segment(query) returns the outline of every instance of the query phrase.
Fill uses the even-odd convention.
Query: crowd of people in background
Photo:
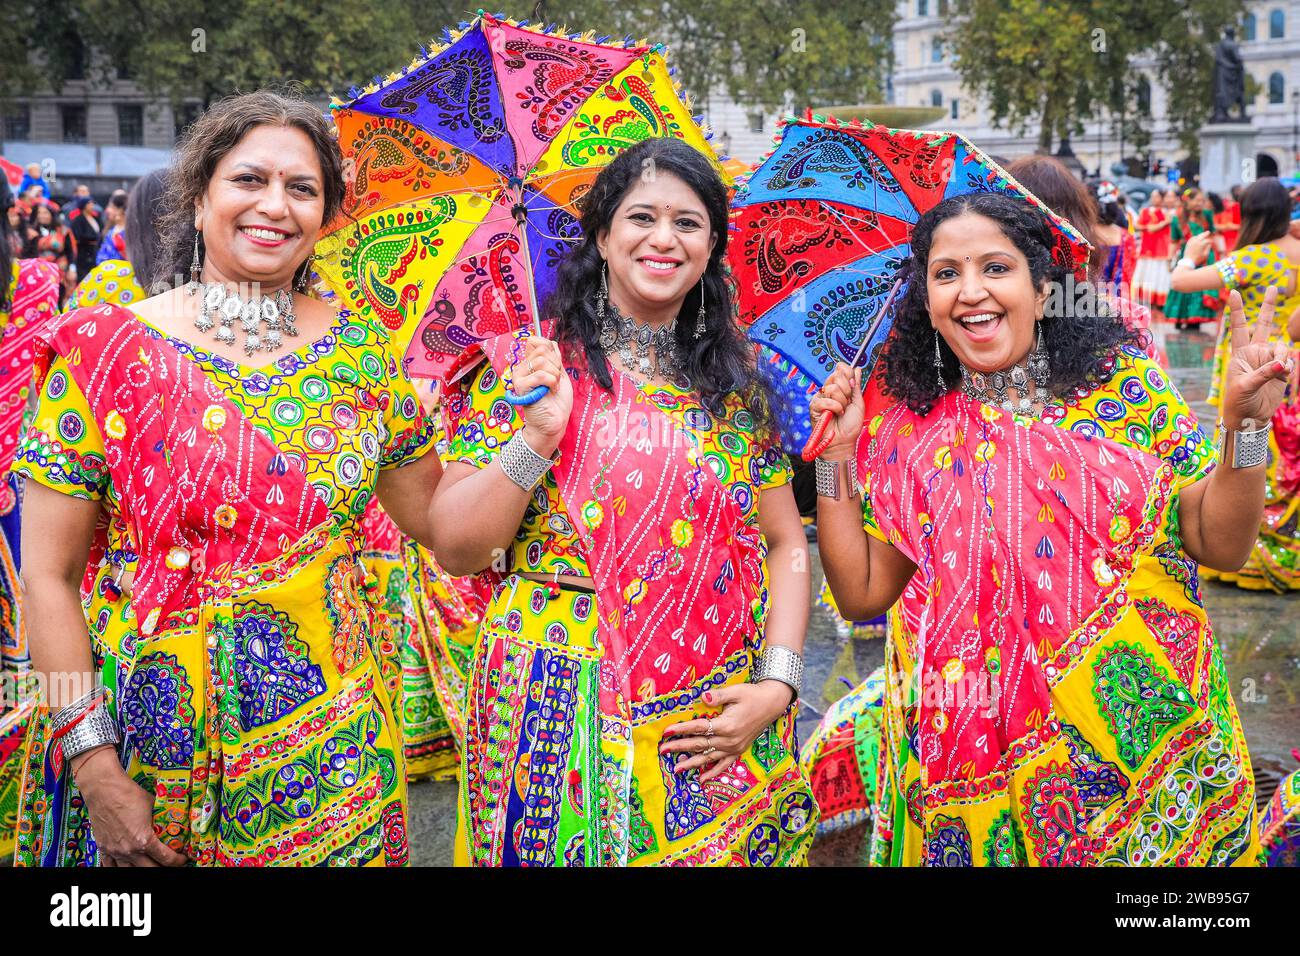
[[[62,284],[60,305],[64,304],[79,284],[100,262],[126,259],[125,231],[127,190],[115,189],[103,206],[92,196],[90,186],[77,184],[72,195],[61,202],[56,201],[38,163],[28,166],[15,194],[10,188],[4,191],[4,212],[8,227],[6,240],[14,257],[46,260],[58,266]]]

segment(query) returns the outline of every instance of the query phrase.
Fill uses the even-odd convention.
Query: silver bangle
[[[800,695],[804,668],[803,656],[791,649],[780,645],[769,645],[757,656],[751,675],[751,683],[757,683],[769,679],[776,680],[791,687],[794,700]]]
[[[117,723],[105,700],[101,702],[87,713],[81,720],[61,734],[59,741],[65,766],[77,755],[95,748],[106,745],[116,746],[120,740]]]
[[[1271,421],[1266,423],[1263,428],[1248,431],[1240,430],[1233,430],[1233,450],[1231,467],[1237,469],[1253,467],[1267,463],[1269,452],[1269,436],[1271,429]],[[1226,425],[1220,420],[1218,429],[1221,458],[1226,442],[1227,432]]]
[[[815,477],[816,495],[838,501],[841,497],[840,473],[841,473],[840,463],[817,458],[815,462]]]
[[[554,463],[554,459],[543,457],[533,450],[522,436],[522,432],[515,432],[509,440],[502,446],[497,459],[506,475],[525,492],[531,494],[534,488]]]
[[[53,729],[58,732],[68,725],[82,713],[91,707],[97,698],[107,697],[107,689],[104,685],[100,684],[91,690],[55,713],[52,719]]]

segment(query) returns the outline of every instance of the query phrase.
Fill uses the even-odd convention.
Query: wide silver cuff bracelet
[[[506,475],[524,491],[531,494],[537,484],[554,463],[554,459],[543,457],[531,448],[523,437],[521,432],[516,432],[502,447],[497,459]]]
[[[800,695],[805,662],[800,654],[786,647],[778,645],[769,645],[757,657],[751,675],[751,683],[758,683],[769,678],[779,681],[790,687],[794,692],[795,699]]]
[[[841,499],[841,463],[817,458],[815,462],[815,480],[816,494],[821,497],[837,500]]]
[[[1267,463],[1269,451],[1269,435],[1273,424],[1269,421],[1262,429],[1247,431],[1233,431],[1231,467],[1236,469],[1253,467]],[[1219,427],[1220,448],[1225,447],[1228,430],[1221,421]]]
[[[115,719],[106,701],[102,701],[82,719],[63,733],[59,739],[65,765],[79,754],[100,746],[119,744],[120,737]]]

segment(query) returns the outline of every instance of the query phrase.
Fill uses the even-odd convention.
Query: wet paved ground
[[[1253,593],[1212,583],[1204,587],[1204,599],[1221,645],[1257,773],[1269,776],[1296,768],[1289,749],[1300,746],[1300,593],[1287,596]],[[798,721],[801,739],[815,727],[820,713],[883,662],[882,640],[839,640],[829,615],[815,607],[806,644],[807,668],[805,702]],[[455,809],[455,783],[416,783],[411,788],[413,862],[417,865],[449,865]],[[1204,404],[1214,343],[1214,332],[1178,332],[1159,326],[1157,332],[1169,354],[1172,376],[1197,414],[1210,427],[1215,419],[1211,409]],[[817,840],[810,861],[815,865],[859,865],[865,833],[860,827]],[[816,586],[820,588],[820,564],[814,568]]]

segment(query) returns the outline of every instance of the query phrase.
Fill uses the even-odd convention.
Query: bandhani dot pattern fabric
[[[746,679],[768,598],[756,530],[759,493],[791,479],[784,456],[761,440],[738,399],[727,399],[725,416],[708,412],[692,394],[672,387],[637,386],[620,375],[608,393],[575,368],[575,408],[556,465],[537,488],[511,553],[512,569],[590,575],[595,594],[540,585],[508,572],[501,576],[478,633],[468,695],[456,861],[472,865],[789,865],[804,862],[816,819],[814,800],[797,762],[793,721],[787,713],[765,729],[735,764],[717,779],[701,784],[698,771],[673,772],[674,759],[658,753],[666,726],[710,713],[700,698],[707,689]],[[460,391],[444,400],[455,424],[449,458],[485,468],[524,420],[503,398],[510,378],[499,351]],[[677,632],[652,622],[676,620]],[[690,610],[675,610],[672,602],[689,602]]]
[[[1245,741],[1217,643],[1201,601],[1196,566],[1182,549],[1177,517],[1178,492],[1214,467],[1214,447],[1164,373],[1139,350],[1125,349],[1116,359],[1107,382],[1050,404],[1039,422],[1007,414],[950,392],[925,419],[899,406],[873,420],[859,447],[859,472],[870,500],[863,514],[866,531],[900,548],[919,568],[892,612],[886,660],[888,685],[903,691],[886,697],[881,789],[869,859],[876,865],[1255,865],[1259,859],[1253,781]]]
[[[103,503],[108,523],[96,543],[83,590],[92,648],[124,740],[126,773],[155,796],[154,823],[160,839],[198,865],[402,865],[409,860],[404,758],[395,706],[394,653],[380,645],[387,632],[371,625],[383,612],[366,582],[361,524],[381,468],[395,467],[428,451],[432,435],[413,390],[388,352],[382,334],[343,312],[323,337],[260,369],[245,368],[166,337],[118,306],[104,305],[68,312],[51,331],[43,354],[39,404],[19,451],[17,473],[66,495]],[[95,866],[99,859],[84,801],[49,747],[49,716],[42,712],[31,730],[19,814],[17,864]]]

